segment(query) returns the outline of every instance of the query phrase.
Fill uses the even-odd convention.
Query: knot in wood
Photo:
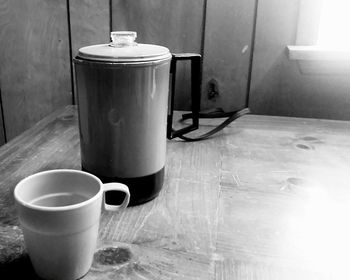
[[[108,247],[100,250],[95,254],[95,261],[100,264],[105,265],[116,265],[128,262],[131,258],[132,254],[128,248],[120,248]]]

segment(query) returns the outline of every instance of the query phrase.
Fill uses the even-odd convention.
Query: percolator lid
[[[79,49],[78,56],[85,59],[102,61],[115,62],[145,62],[161,60],[170,58],[171,56],[169,49],[165,47],[157,45],[149,44],[139,44],[135,42],[137,36],[137,32],[127,31],[116,31],[111,33],[111,38],[112,42],[108,44],[102,44],[94,45],[83,47]]]

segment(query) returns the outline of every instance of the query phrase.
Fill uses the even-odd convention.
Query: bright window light
[[[327,48],[344,49],[350,50],[350,0],[323,0],[323,7],[321,15],[320,23],[318,40],[317,45]]]

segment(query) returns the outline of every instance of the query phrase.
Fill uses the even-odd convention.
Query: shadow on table
[[[0,263],[0,278],[4,280],[11,279],[32,279],[34,280],[41,279],[36,275],[31,263],[28,254],[24,254],[15,259]]]

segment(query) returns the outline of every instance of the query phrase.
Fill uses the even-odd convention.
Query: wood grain
[[[231,111],[241,109],[246,106],[247,91],[249,72],[250,57],[252,48],[251,43],[253,29],[255,0],[244,1],[238,0],[232,1],[220,0],[218,1],[208,1],[207,7],[204,48],[203,69],[202,104],[202,108],[213,108],[220,107],[227,111]],[[208,99],[208,94],[210,90],[209,83],[214,80],[217,84],[218,96],[212,99]]]
[[[200,53],[202,46],[203,10],[204,4],[204,0],[196,0],[192,1],[180,0],[176,1],[166,0],[138,0],[134,1],[120,0],[112,1],[112,29],[116,31],[119,30],[127,30],[136,31],[138,35],[137,39],[138,43],[156,44],[164,46],[169,48],[171,52],[176,53],[185,52]],[[184,110],[189,108],[190,102],[190,68],[188,63],[184,63],[178,67],[177,80],[177,95],[175,105],[176,108]]]
[[[66,1],[29,0],[24,2],[19,0],[12,1],[0,0],[0,7],[0,70],[1,90],[7,137],[11,139],[33,125],[48,114],[60,107],[71,103],[71,91],[68,36],[67,15]]]
[[[91,45],[108,43],[110,40],[110,9],[109,0],[98,1],[86,0],[81,1],[75,0],[69,0],[70,14],[70,23],[72,59],[77,55],[79,48]],[[73,80],[75,92],[74,91],[75,96],[74,101],[77,101],[76,94],[75,77],[73,74]]]
[[[110,29],[109,25],[110,21],[109,14],[109,0],[98,1],[86,0],[81,1],[75,0],[69,0],[70,8],[70,16],[72,44],[72,52],[73,58],[78,52],[79,48],[90,45],[107,43],[110,42]]]
[[[248,115],[234,122],[215,137],[198,143],[186,143],[179,140],[168,141],[165,184],[158,198],[143,205],[128,208],[124,211],[116,213],[103,211],[100,224],[99,238],[93,265],[84,279],[236,279],[242,280],[265,279],[287,280],[298,279],[349,279],[348,267],[350,223],[350,191],[348,186],[349,178],[350,146],[347,140],[350,135],[350,122]],[[76,107],[70,106],[51,115],[26,132],[0,148],[0,270],[10,275],[23,270],[29,275],[33,273],[23,244],[23,239],[16,217],[12,192],[16,183],[27,175],[43,170],[55,168],[67,168],[80,169],[79,139]],[[201,132],[212,128],[216,121],[202,120]]]

